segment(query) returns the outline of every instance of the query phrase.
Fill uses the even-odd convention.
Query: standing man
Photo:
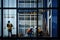
[[[7,25],[8,31],[8,36],[11,37],[12,33],[12,28],[13,26],[10,22],[9,20]]]

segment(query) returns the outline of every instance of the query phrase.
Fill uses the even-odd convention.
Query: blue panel
[[[57,37],[57,10],[52,10],[52,35],[53,37]]]
[[[52,0],[52,7],[57,7],[58,5],[57,4],[57,0]]]
[[[47,0],[43,0],[43,7],[46,8],[47,6]]]

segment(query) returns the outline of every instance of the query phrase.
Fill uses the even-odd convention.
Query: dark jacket
[[[11,24],[7,24],[8,30],[12,30],[13,25]]]

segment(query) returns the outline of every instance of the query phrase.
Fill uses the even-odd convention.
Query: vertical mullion
[[[8,1],[8,9],[9,7],[9,0]]]
[[[30,9],[31,7],[31,0],[30,1]]]
[[[34,18],[34,23],[35,21],[35,15],[33,16]],[[35,27],[35,22],[34,25]],[[34,28],[34,27],[33,26],[33,28]],[[35,35],[34,34],[34,36],[35,36]]]
[[[24,1],[24,7],[26,7],[25,4],[26,6],[25,0]]]
[[[16,9],[17,7],[16,12],[17,10],[16,15],[16,31],[17,35],[16,35],[18,38],[18,0],[16,0]]]
[[[31,13],[30,15],[30,29],[31,27]]]
[[[2,32],[1,37],[3,37],[3,0],[1,0],[1,9],[2,7],[1,12],[1,19],[2,17],[1,22],[2,20],[1,25],[2,23],[1,27],[2,31],[1,30],[1,34]]]
[[[38,0],[37,1],[37,39],[38,37]]]
[[[25,17],[25,11],[24,14],[24,36],[25,34],[25,29],[26,23],[25,19],[26,15]]]

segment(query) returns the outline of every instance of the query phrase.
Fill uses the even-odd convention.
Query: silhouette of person
[[[12,33],[12,28],[13,26],[10,22],[9,20],[7,25],[8,31],[8,36],[11,37]]]
[[[32,37],[32,31],[33,33],[32,28],[29,28],[27,31],[28,36],[31,37]]]

